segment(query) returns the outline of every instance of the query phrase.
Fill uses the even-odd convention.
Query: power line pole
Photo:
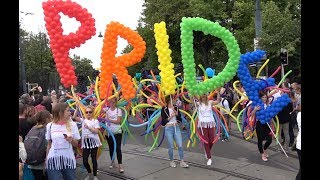
[[[23,36],[22,36],[20,28],[20,23],[19,26],[19,49],[20,47],[19,51],[20,57],[19,55],[19,60],[21,68],[21,75],[22,85],[23,93],[27,93],[26,80],[25,64],[24,61],[24,48],[22,40]]]
[[[20,25],[22,22],[23,18],[21,18],[21,21],[19,23],[19,61],[21,68],[21,76],[23,93],[27,93],[26,73],[25,69],[24,54],[24,41],[23,43],[24,37],[21,31]],[[20,13],[24,14],[25,16],[30,15],[34,15],[34,13],[20,11]]]
[[[261,38],[262,25],[261,18],[261,5],[260,0],[256,0],[255,11],[255,36],[257,39]]]
[[[260,43],[261,37],[262,28],[261,11],[261,5],[260,0],[256,0],[255,5],[255,31],[254,46],[254,50],[261,49]],[[256,68],[259,70],[261,66],[264,63],[260,62],[258,63],[256,63]],[[266,66],[266,68],[265,75],[268,76],[268,66]],[[264,61],[266,58],[266,54],[263,58]]]

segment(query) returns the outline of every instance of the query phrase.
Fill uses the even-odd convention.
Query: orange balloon
[[[107,93],[111,92],[112,88],[110,88],[109,92],[103,91],[101,90],[107,88],[108,84],[112,79],[113,74],[115,74],[119,83],[122,87],[121,90],[124,98],[128,101],[135,96],[135,91],[133,83],[131,80],[132,78],[128,73],[126,68],[140,62],[144,55],[146,50],[146,44],[142,37],[138,33],[123,25],[117,22],[113,21],[107,25],[104,37],[102,52],[101,56],[102,60],[101,65],[101,77],[105,78],[103,82],[101,78],[99,84],[100,96],[102,99],[106,98]],[[122,38],[127,40],[129,44],[133,46],[133,50],[129,53],[121,56],[115,57],[116,53],[118,35]],[[108,94],[109,96],[112,94]]]

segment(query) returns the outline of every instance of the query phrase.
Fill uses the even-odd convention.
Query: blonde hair
[[[95,107],[91,105],[86,106],[86,109],[90,109],[94,112],[95,111]]]
[[[63,119],[65,110],[68,108],[68,104],[64,103],[57,103],[52,109],[53,120],[52,121],[53,123],[57,123],[59,120]],[[71,132],[71,127],[70,120],[68,120],[67,119],[66,124],[67,131]]]
[[[208,105],[208,96],[205,94],[204,94],[200,96],[199,100],[201,104],[204,103],[206,105]],[[201,97],[205,97],[205,100],[201,100],[204,99]]]

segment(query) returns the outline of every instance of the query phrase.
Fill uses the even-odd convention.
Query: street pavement
[[[262,161],[256,142],[256,137],[247,141],[242,138],[241,134],[236,128],[236,124],[233,123],[230,138],[228,142],[223,142],[219,140],[212,148],[213,162],[211,166],[206,165],[206,160],[202,146],[197,143],[195,147],[186,147],[187,141],[184,141],[184,159],[189,164],[189,168],[183,168],[179,166],[179,158],[177,150],[174,150],[174,157],[177,164],[177,168],[171,168],[169,164],[168,154],[166,140],[164,140],[160,147],[153,150],[149,153],[148,151],[153,142],[151,135],[146,139],[142,135],[145,127],[136,128],[130,127],[131,132],[135,138],[134,139],[127,137],[126,143],[122,146],[123,162],[125,173],[119,173],[117,168],[109,169],[110,161],[108,145],[103,151],[98,160],[98,178],[114,180],[121,179],[156,180],[163,180],[167,179],[182,180],[188,179],[197,180],[215,179],[234,180],[242,179],[285,180],[293,180],[298,172],[299,164],[296,151],[288,150],[288,158],[280,151],[280,147],[274,138],[268,150],[269,157],[267,162]],[[77,159],[77,179],[83,179],[88,175],[82,164],[82,159]],[[129,121],[135,124],[135,120],[131,118]]]

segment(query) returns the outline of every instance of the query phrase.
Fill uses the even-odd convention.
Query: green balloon
[[[183,17],[180,24],[181,36],[181,53],[182,61],[184,69],[184,79],[186,82],[186,87],[189,91],[191,95],[201,95],[212,91],[216,88],[223,86],[227,82],[231,80],[236,73],[240,60],[240,55],[241,55],[239,46],[235,38],[230,31],[223,27],[218,24],[220,23],[210,21],[199,17],[192,18],[190,17]],[[196,72],[194,60],[193,45],[193,31],[201,31],[205,33],[219,38],[223,41],[227,48],[229,56],[228,62],[223,70],[215,76],[205,82],[197,83],[196,78]]]

